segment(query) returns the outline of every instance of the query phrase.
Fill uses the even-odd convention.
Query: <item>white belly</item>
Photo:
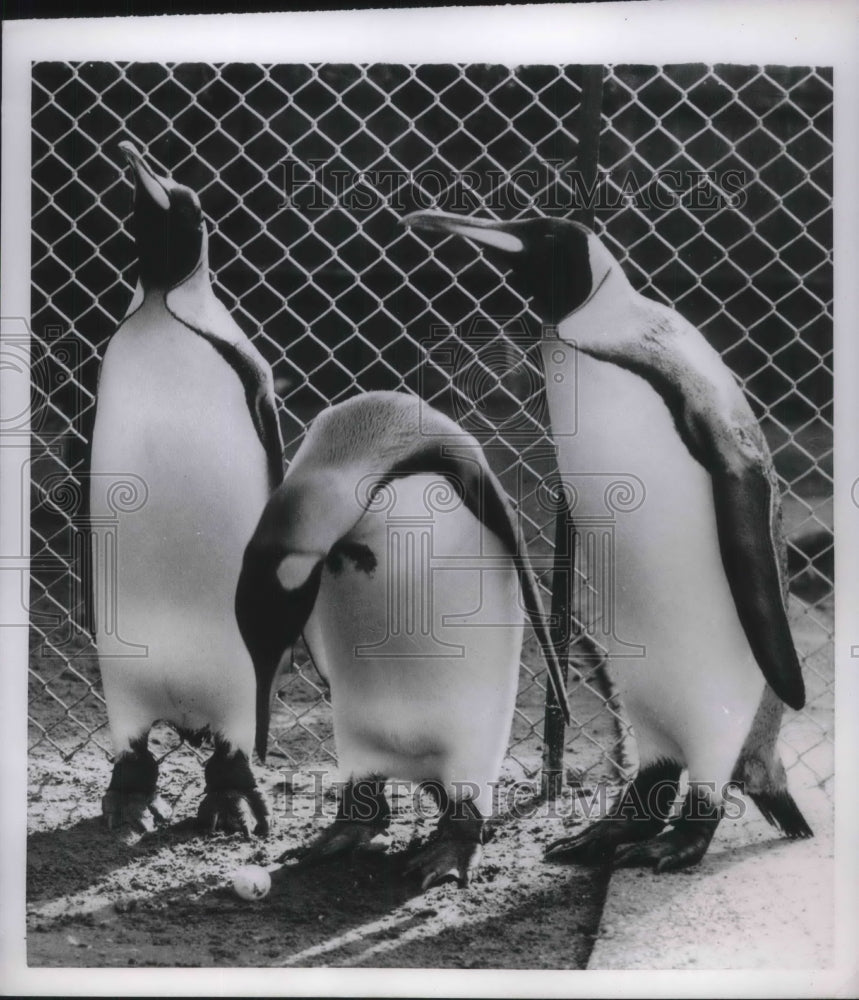
[[[450,512],[431,512],[424,499],[439,482],[434,476],[415,476],[393,482],[397,505],[386,512],[367,513],[348,539],[370,547],[378,563],[370,576],[345,559],[340,572],[325,571],[317,604],[304,633],[313,657],[331,684],[336,744],[342,777],[362,777],[373,774],[414,781],[472,782],[472,793],[485,813],[489,811],[489,783],[497,779],[508,740],[516,693],[523,632],[523,617],[517,573],[499,541],[462,506]]]
[[[264,451],[256,435],[238,377],[209,344],[167,315],[163,309],[144,305],[111,340],[101,375],[93,440],[91,501],[95,548],[95,590],[99,655],[112,729],[120,744],[129,730],[161,718],[191,729],[239,730],[248,751],[253,736],[254,671],[235,622],[233,602],[243,552],[268,496]],[[130,482],[139,499],[123,503],[121,482]]]
[[[577,551],[578,568],[597,592],[578,591],[577,612],[594,638],[609,651],[612,674],[632,720],[643,758],[669,754],[690,765],[717,772],[700,780],[724,780],[733,765],[763,690],[763,679],[745,638],[721,563],[709,473],[689,455],[661,398],[643,379],[612,364],[576,354],[571,346],[553,342],[544,347],[550,410],[561,472],[578,496],[573,514],[583,547]]]

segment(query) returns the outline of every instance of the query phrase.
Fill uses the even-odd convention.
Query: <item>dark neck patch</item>
[[[498,224],[489,227],[522,241],[522,249],[515,251],[481,242],[477,234],[466,236],[480,246],[484,256],[502,271],[511,271],[511,283],[522,297],[530,301],[531,306],[545,325],[556,325],[580,307],[592,293],[594,280],[591,266],[589,245],[590,231],[569,220],[543,217]]]

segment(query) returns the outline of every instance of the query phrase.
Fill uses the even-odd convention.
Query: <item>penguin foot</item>
[[[232,751],[227,744],[216,739],[214,753],[205,766],[206,792],[198,810],[198,822],[205,832],[213,834],[218,831],[229,833],[240,833],[247,839],[253,834],[265,837],[269,832],[269,810],[266,800],[258,788],[246,755],[243,751]]]
[[[384,836],[387,832],[391,821],[390,808],[384,793],[384,780],[378,776],[349,782],[344,788],[334,822],[330,825],[306,847],[286,851],[279,860],[298,858],[300,864],[310,864],[362,849],[383,850],[388,846]]]
[[[648,840],[657,835],[663,829],[664,823],[650,819],[633,820],[629,819],[605,818],[595,822],[578,834],[568,837],[560,838],[547,846],[544,856],[545,860],[553,862],[571,862],[594,866],[611,860],[618,846]]]
[[[468,885],[471,877],[479,868],[483,857],[482,845],[491,838],[492,833],[474,803],[467,799],[453,804],[443,790],[438,790],[437,795],[445,811],[431,840],[413,857],[404,866],[404,876],[415,876],[420,879],[421,891],[453,880],[461,887]]]
[[[679,870],[697,864],[704,856],[712,838],[712,831],[708,832],[701,830],[696,835],[687,830],[683,831],[675,829],[642,844],[631,844],[620,848],[615,855],[614,867],[653,867],[656,873]]]
[[[109,830],[113,832],[120,841],[128,845],[134,845],[145,835],[154,831],[158,823],[169,821],[172,811],[169,806],[156,792],[158,765],[147,746],[148,733],[130,742],[130,748],[118,754],[114,765],[108,790],[102,799],[102,814]]]
[[[288,850],[278,860],[282,862],[289,859],[297,859],[302,866],[326,861],[339,856],[359,850],[384,850],[388,845],[386,839],[388,825],[370,822],[356,821],[338,818],[308,845],[302,848]]]
[[[198,822],[205,833],[213,834],[219,831],[227,833],[239,833],[248,840],[252,834],[265,837],[269,832],[269,813],[267,803],[257,788],[247,790],[219,790],[207,792],[198,809]]]
[[[712,791],[705,783],[691,784],[683,805],[682,814],[669,831],[642,844],[630,845],[619,849],[615,857],[615,867],[629,867],[640,866],[653,867],[657,873],[677,870],[695,865],[703,858],[720,821],[722,810],[721,803],[714,800]]]
[[[641,768],[638,774],[606,815],[575,835],[558,839],[546,848],[545,859],[549,861],[581,863],[587,865],[598,865],[611,860],[620,845],[641,843],[657,836],[665,827],[676,799],[681,767],[677,762],[670,760],[657,760]]]
[[[153,832],[158,825],[165,823],[171,818],[172,810],[168,803],[158,795],[132,792],[122,792],[109,789],[102,799],[102,813],[108,828],[119,840],[129,846],[133,846],[145,835]]]
[[[482,861],[483,852],[481,843],[442,835],[440,838],[428,844],[406,863],[403,870],[405,876],[414,876],[420,880],[421,891],[453,881],[461,887],[467,886],[472,875],[476,873]]]

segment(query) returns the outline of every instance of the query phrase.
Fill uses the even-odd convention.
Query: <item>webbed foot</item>
[[[483,854],[483,845],[489,838],[485,820],[476,807],[471,801],[466,800],[456,804],[444,801],[445,809],[434,835],[404,866],[404,876],[417,876],[420,880],[421,891],[452,881],[464,888],[481,865]]]
[[[571,862],[594,866],[610,860],[614,857],[616,848],[620,845],[652,838],[660,832],[664,824],[652,822],[604,818],[595,822],[577,834],[554,841],[545,849],[545,860],[555,862]]]
[[[660,760],[643,767],[607,814],[576,834],[556,840],[545,849],[545,860],[596,865],[610,861],[621,845],[639,844],[657,837],[666,826],[676,798],[681,767],[673,761]]]
[[[239,833],[248,838],[253,834],[265,837],[269,831],[269,810],[266,800],[258,788],[246,755],[243,751],[230,751],[225,744],[220,744],[216,741],[215,752],[205,766],[206,792],[198,810],[198,822],[206,833],[212,834],[218,831],[229,833]]]
[[[383,849],[388,845],[382,840],[390,825],[390,808],[384,794],[384,782],[376,780],[362,780],[349,783],[343,791],[336,819],[307,846],[288,850],[279,858],[280,862],[295,857],[303,865],[322,861],[362,849]]]
[[[172,815],[172,810],[168,803],[158,794],[149,795],[142,793],[124,793],[109,790],[102,798],[102,813],[107,823],[108,829],[115,834],[118,839],[130,846],[137,843],[145,834],[152,833],[158,826],[168,822]]]
[[[169,820],[172,813],[171,806],[156,793],[158,765],[147,747],[145,737],[132,744],[131,749],[120,754],[114,765],[110,784],[101,802],[103,816],[109,830],[122,842],[128,845],[134,845],[145,835],[154,831],[158,825]]]
[[[382,839],[386,833],[386,827],[365,822],[337,819],[317,836],[309,845],[285,852],[278,860],[282,861],[296,857],[303,866],[327,860],[359,850],[383,849],[387,846]]]
[[[722,811],[721,804],[714,799],[713,791],[705,784],[691,785],[684,802],[682,814],[670,830],[644,843],[630,845],[619,850],[615,857],[615,866],[620,867],[652,866],[657,873],[674,871],[697,864],[704,856],[720,821]]]
[[[422,848],[404,867],[404,875],[414,875],[420,879],[421,891],[425,891],[432,887],[454,881],[461,887],[468,885],[471,877],[478,869],[481,863],[483,854],[481,842],[457,840],[447,837],[442,837]]]

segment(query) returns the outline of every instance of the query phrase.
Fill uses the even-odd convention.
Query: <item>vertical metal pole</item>
[[[558,501],[555,528],[551,612],[554,623],[551,632],[565,684],[568,676],[568,654],[571,635],[573,574],[574,570],[574,540],[572,520],[561,491]],[[549,800],[555,799],[561,792],[563,781],[565,722],[553,688],[547,684],[545,708],[543,764],[541,787],[542,796]]]
[[[551,613],[556,622],[553,637],[565,680],[568,672],[568,658],[571,635],[572,609],[571,605],[574,586],[575,560],[574,532],[571,515],[564,502],[562,490],[556,517]],[[582,67],[582,95],[577,118],[578,132],[578,147],[575,166],[582,182],[581,191],[595,191],[599,157],[603,79],[603,67],[599,65]],[[541,786],[543,797],[555,799],[561,791],[563,779],[565,724],[551,685],[547,685],[544,728],[543,772]],[[593,200],[577,208],[576,218],[589,227],[593,228],[595,206]]]

